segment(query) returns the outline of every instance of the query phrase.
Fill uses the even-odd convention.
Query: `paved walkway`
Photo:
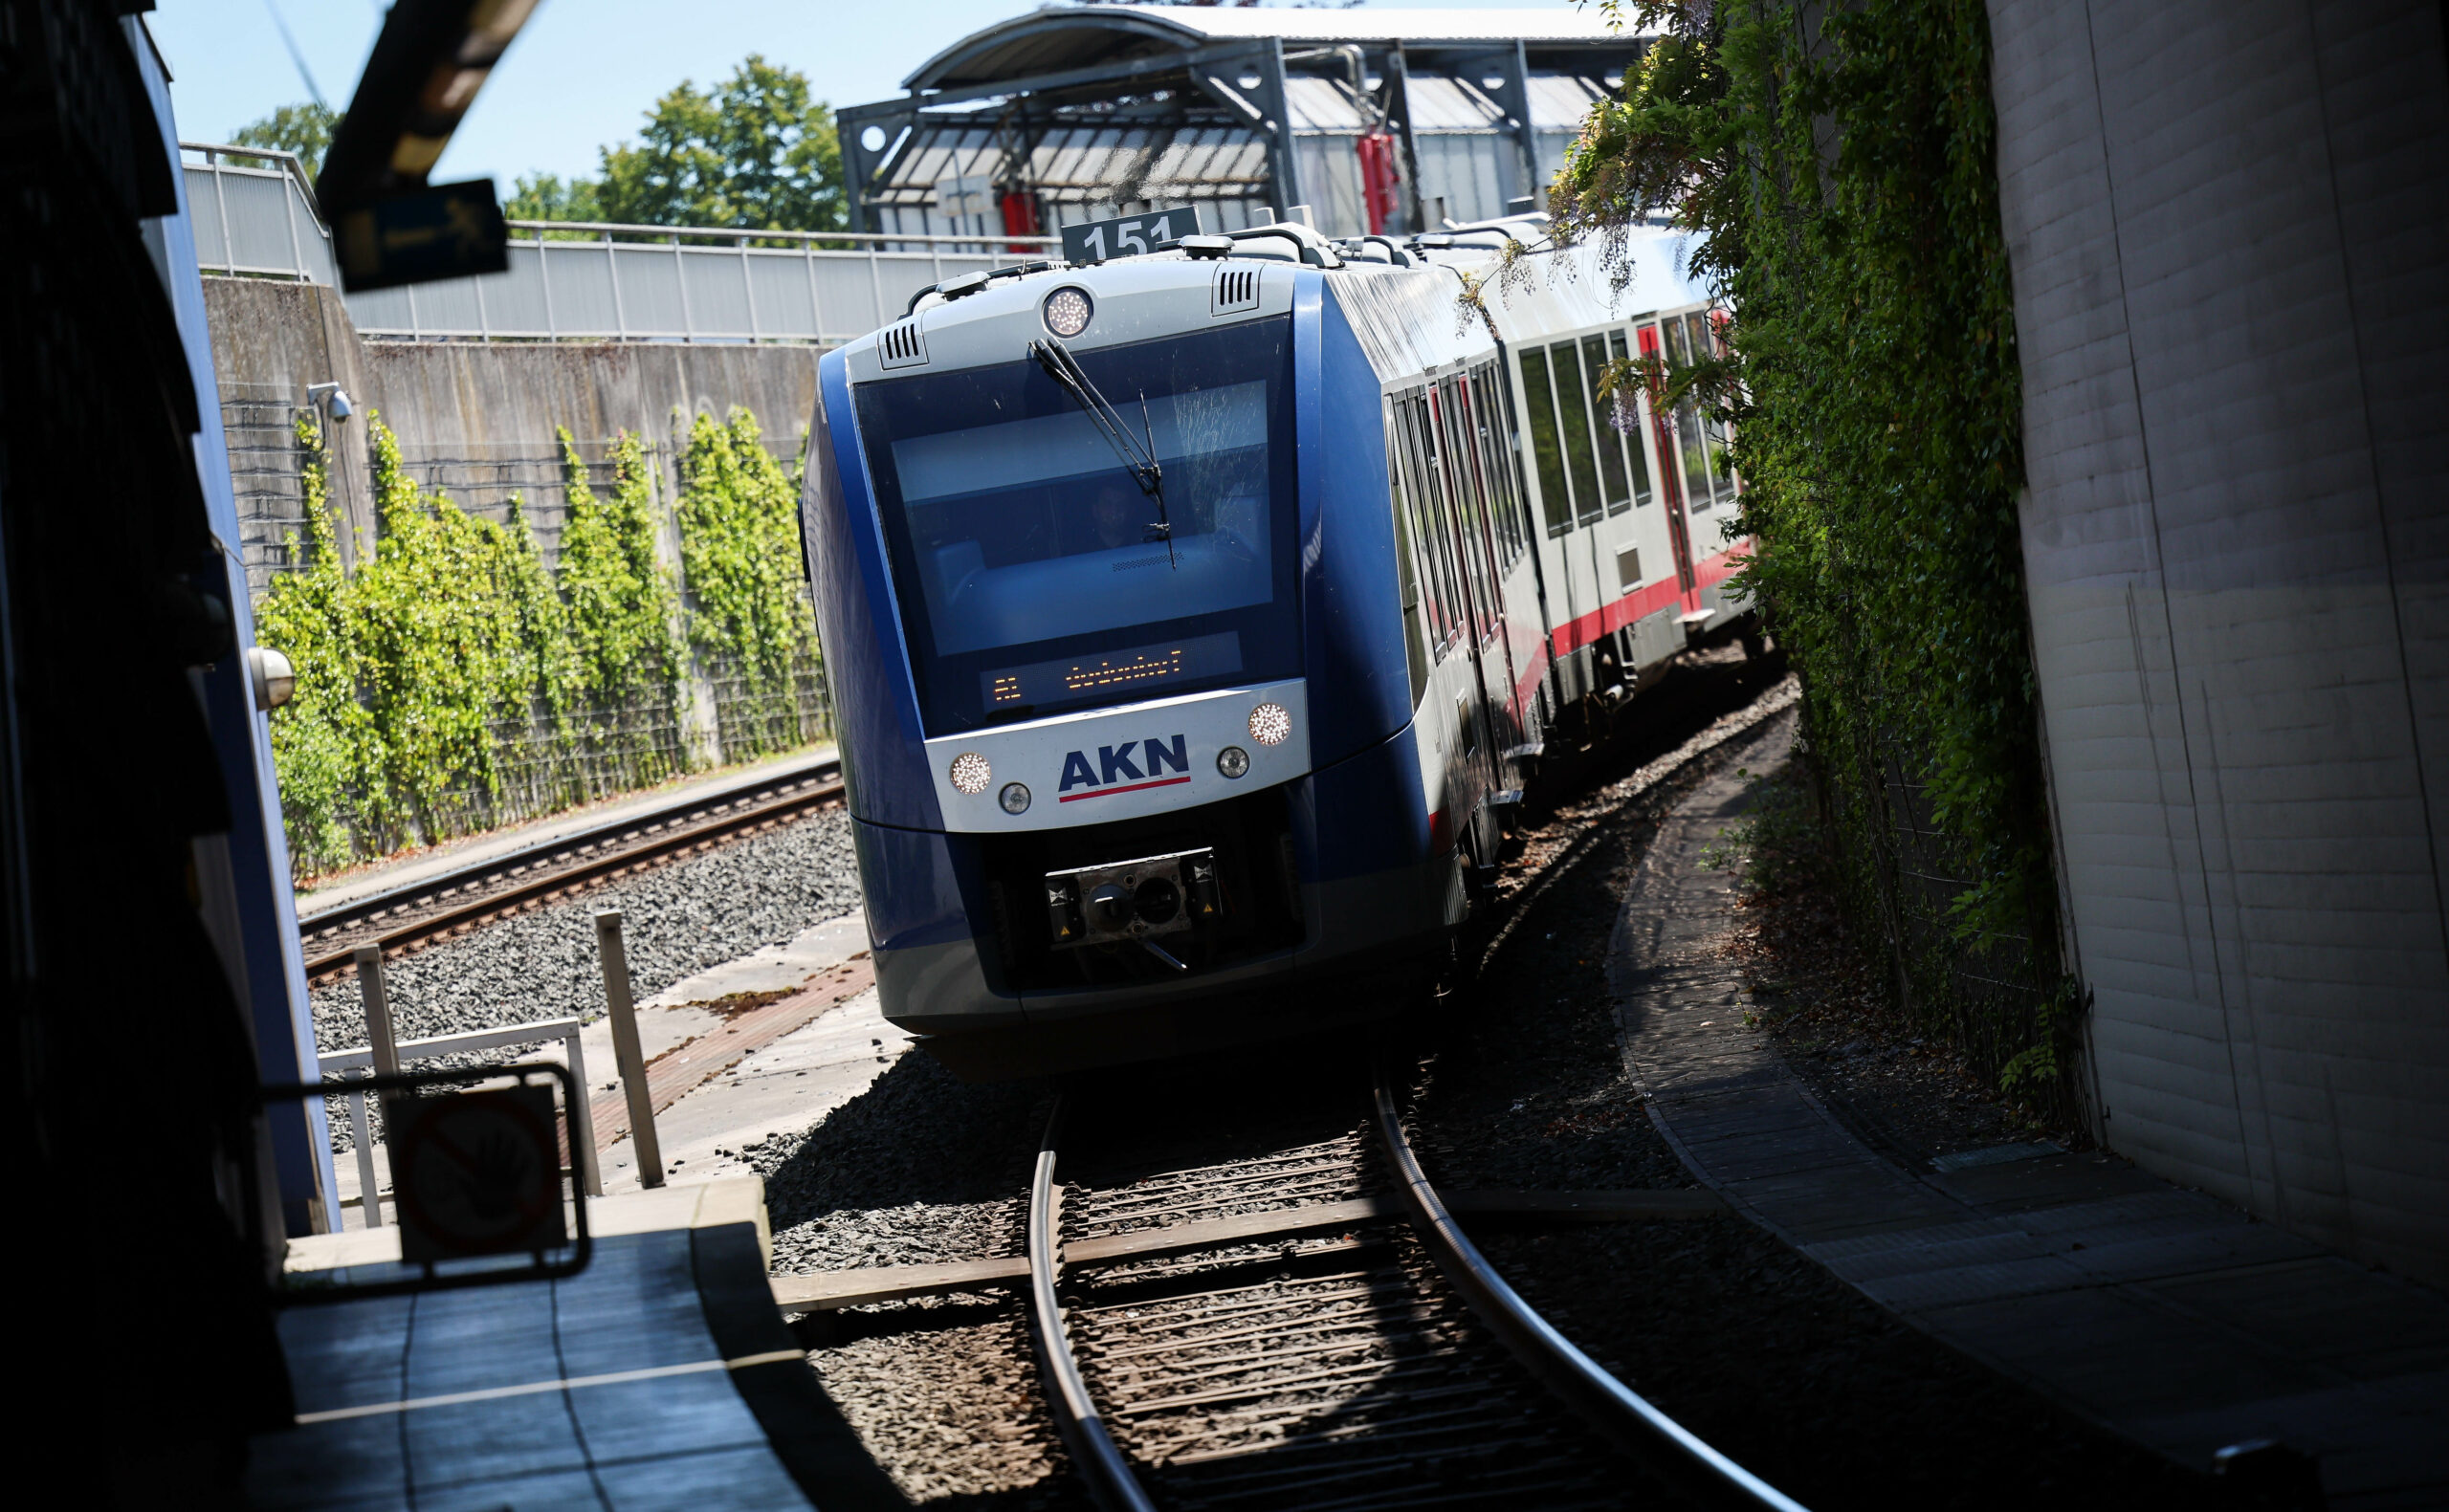
[[[418,1512],[618,1508],[625,1512],[795,1512],[906,1506],[822,1390],[772,1306],[761,1183],[751,1178],[589,1201],[593,1260],[577,1276],[288,1306],[277,1321],[297,1404],[294,1425],[253,1437],[248,1463],[247,1504],[288,1512]],[[294,1241],[288,1268],[339,1285],[392,1281],[415,1274],[399,1262],[395,1229]]]
[[[1610,985],[1621,1006],[1623,1051],[1662,1129],[1695,1174],[1749,1216],[1914,1325],[2090,1418],[2197,1469],[2225,1444],[2272,1437],[2315,1457],[2331,1508],[2449,1504],[2449,1304],[2437,1294],[2367,1268],[2196,1193],[2173,1187],[2107,1154],[2051,1154],[1938,1172],[1908,1171],[1858,1141],[1791,1072],[1766,1036],[1744,1026],[1749,995],[1719,945],[1729,931],[1730,874],[1705,868],[1700,855],[1745,810],[1746,786],[1732,764],[1670,815],[1630,889],[1611,946]],[[1792,749],[1791,718],[1745,756],[1742,766],[1773,769]]]

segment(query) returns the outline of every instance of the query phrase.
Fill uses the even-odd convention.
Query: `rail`
[[[1031,1347],[1041,1366],[1048,1407],[1094,1501],[1108,1512],[1154,1512],[1157,1503],[1109,1430],[1073,1349],[1060,1294],[1065,1265],[1146,1258],[1307,1234],[1331,1234],[1376,1222],[1406,1219],[1450,1285],[1535,1381],[1597,1428],[1610,1442],[1702,1505],[1754,1512],[1804,1512],[1800,1506],[1684,1428],[1595,1362],[1520,1298],[1464,1234],[1453,1214],[1456,1207],[1517,1216],[1533,1213],[1570,1219],[1598,1214],[1597,1194],[1457,1194],[1451,1201],[1429,1181],[1405,1132],[1388,1063],[1380,1059],[1373,1081],[1373,1121],[1396,1178],[1399,1196],[1310,1204],[1063,1244],[1057,1163],[1065,1108],[1059,1098],[1044,1129],[1030,1190],[1026,1241]],[[877,1291],[887,1273],[863,1273],[865,1291],[836,1276],[778,1283],[777,1299],[786,1309],[841,1306],[885,1295],[922,1295],[1003,1282],[1009,1261],[909,1268],[890,1275],[895,1285]],[[1715,1199],[1680,1193],[1644,1194],[1615,1216],[1690,1216],[1723,1210]]]
[[[510,851],[476,855],[466,863],[311,911],[300,910],[301,948],[308,978],[320,983],[347,968],[358,946],[373,944],[388,953],[413,949],[491,916],[516,912],[634,868],[660,863],[784,821],[842,795],[839,756],[829,756],[758,772],[717,787],[685,790],[667,802],[624,811],[600,822],[544,838]]]
[[[1710,1506],[1804,1512],[1800,1504],[1773,1488],[1679,1424],[1592,1359],[1522,1300],[1466,1236],[1424,1172],[1404,1129],[1387,1064],[1381,1060],[1375,1072],[1373,1096],[1376,1127],[1413,1217],[1413,1227],[1445,1275],[1487,1326],[1536,1379],[1625,1450],[1682,1486],[1696,1501]]]
[[[506,274],[343,296],[352,322],[363,336],[395,340],[614,340],[733,344],[841,344],[890,322],[916,291],[951,277],[1045,256],[1059,238],[797,231],[515,220]],[[206,273],[337,285],[337,264],[303,164],[293,153],[228,144],[183,142],[182,149],[202,159],[183,164],[200,264]]]

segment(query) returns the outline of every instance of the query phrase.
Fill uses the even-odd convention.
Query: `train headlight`
[[[1237,779],[1246,775],[1249,768],[1249,758],[1247,752],[1236,746],[1226,746],[1218,754],[1217,768],[1221,775],[1229,779]]]
[[[984,755],[975,752],[965,752],[956,756],[949,769],[949,778],[954,787],[962,794],[974,796],[984,792],[991,781],[991,766]]]
[[[1015,816],[1025,813],[1030,805],[1032,796],[1026,786],[1019,782],[1012,782],[1005,785],[1001,792],[999,801],[1004,811]]]
[[[1268,701],[1254,708],[1248,718],[1248,731],[1251,738],[1263,745],[1271,747],[1283,743],[1290,735],[1291,725],[1290,713],[1282,705]]]
[[[1044,303],[1043,314],[1048,330],[1059,338],[1069,339],[1078,336],[1090,322],[1093,307],[1086,291],[1071,286],[1055,291]]]

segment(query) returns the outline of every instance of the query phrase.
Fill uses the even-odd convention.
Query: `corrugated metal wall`
[[[2023,369],[2029,484],[2022,529],[2072,949],[2096,997],[2087,1031],[2101,1129],[2110,1146],[2165,1175],[2210,1189],[2288,1227],[2416,1275],[2449,1279],[2449,61],[2436,0],[2352,5],[2286,0],[1991,0],[2003,205]]]

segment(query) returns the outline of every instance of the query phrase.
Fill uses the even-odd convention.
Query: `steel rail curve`
[[[1443,1273],[1534,1378],[1571,1405],[1614,1443],[1709,1505],[1785,1512],[1806,1510],[1689,1432],[1594,1361],[1519,1297],[1465,1235],[1426,1175],[1404,1130],[1388,1063],[1381,1059],[1374,1071],[1374,1111],[1379,1133],[1421,1238]]]
[[[1026,1239],[1029,1266],[1032,1342],[1049,1386],[1046,1395],[1059,1431],[1096,1501],[1110,1512],[1155,1512],[1155,1507],[1124,1456],[1106,1430],[1071,1350],[1057,1294],[1062,1260],[1054,1176],[1063,1105],[1059,1097],[1043,1134],[1032,1184]]]
[[[358,945],[374,944],[388,952],[452,933],[467,926],[648,863],[662,860],[833,801],[844,793],[838,758],[828,758],[788,775],[780,774],[711,795],[703,790],[677,799],[666,808],[638,813],[379,892],[300,919],[305,974],[310,980],[345,971]],[[370,931],[364,926],[429,898],[441,905]],[[708,816],[695,822],[674,822],[696,815]],[[759,787],[782,790],[758,796]]]

